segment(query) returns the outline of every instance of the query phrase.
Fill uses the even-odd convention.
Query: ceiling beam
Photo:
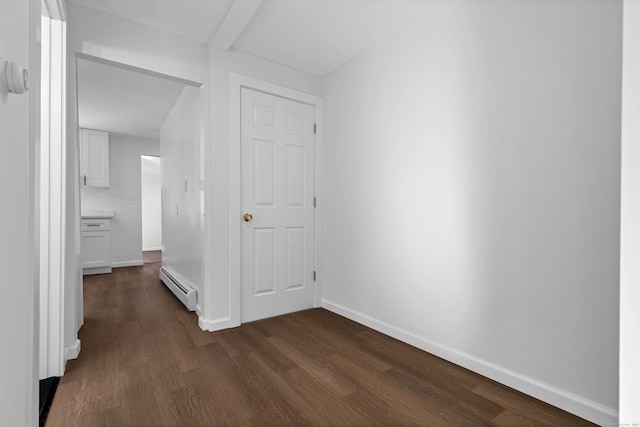
[[[262,4],[263,0],[235,0],[225,18],[213,37],[209,46],[224,50],[227,50],[238,37]]]

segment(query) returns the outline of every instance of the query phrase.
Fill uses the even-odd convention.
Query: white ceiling
[[[377,43],[440,0],[68,0],[73,2],[193,40],[198,43],[224,49],[232,47],[323,77],[374,43]]]
[[[148,138],[159,139],[161,126],[184,88],[184,84],[151,75],[85,59],[78,59],[78,87],[79,123],[80,127]]]
[[[323,77],[374,44],[380,42],[397,29],[441,0],[67,0],[69,1],[183,37],[204,45],[224,50],[234,48]],[[185,85],[154,76],[84,59],[78,59],[79,124],[83,127],[142,137],[159,139],[160,127],[182,91]]]
[[[321,76],[325,76],[370,46],[387,38],[392,32],[423,12],[433,4],[434,0],[265,0],[254,16],[250,24],[246,26],[232,46],[238,49]]]

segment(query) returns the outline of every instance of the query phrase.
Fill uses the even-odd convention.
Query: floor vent
[[[172,291],[181,302],[186,306],[189,311],[196,311],[197,295],[197,291],[188,285],[179,281],[163,266],[160,270],[159,275],[162,282],[166,285],[168,289]]]

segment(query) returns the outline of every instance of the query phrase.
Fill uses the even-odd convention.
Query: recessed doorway
[[[162,258],[162,220],[161,187],[162,180],[161,169],[161,158],[156,156],[151,156],[141,155],[141,191],[142,235],[143,261],[145,263],[161,262]]]

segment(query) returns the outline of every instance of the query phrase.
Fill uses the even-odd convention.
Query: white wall
[[[206,77],[207,63],[207,48],[186,39],[107,14],[84,7],[68,1],[68,11],[70,26],[72,23],[73,41],[70,45],[74,51],[164,74],[202,83]]]
[[[623,78],[622,149],[622,165],[621,250],[620,321],[620,425],[640,425],[640,346],[640,249],[640,189],[638,185],[640,181],[640,88],[640,2],[633,0],[625,0],[624,5]]]
[[[141,156],[141,180],[142,246],[143,251],[162,249],[162,216],[161,189],[162,185],[161,170],[161,157]]]
[[[142,223],[141,182],[141,155],[152,155],[156,156],[160,154],[160,145],[158,141],[120,135],[110,134],[110,184],[109,188],[87,187],[81,187],[81,201],[82,211],[109,210],[115,210],[115,216],[111,221],[111,255],[112,267],[142,264]]]
[[[198,290],[198,304],[202,307],[203,271],[202,235],[203,237],[201,178],[201,148],[204,144],[205,116],[203,102],[205,90],[186,86],[161,128],[162,176],[162,225],[163,247],[163,265],[171,269],[173,273],[189,283]]]
[[[3,290],[9,297],[0,298],[0,333],[3,343],[0,355],[0,425],[33,425],[37,423],[37,352],[36,269],[37,261],[34,231],[34,196],[36,147],[35,132],[39,122],[38,109],[32,104],[39,99],[39,52],[35,43],[35,27],[40,21],[40,3],[32,1],[10,0],[3,3],[3,10],[0,16],[0,55],[33,71],[32,93],[20,95],[0,93],[0,127],[2,134],[0,141],[0,196],[4,202],[0,214],[0,267],[3,272]]]
[[[618,400],[618,323],[620,148],[621,2],[597,0],[566,0],[559,2],[447,0],[435,6],[385,42],[325,78],[325,305],[349,315],[363,318],[413,339],[414,343],[503,380],[591,419],[614,423]]]
[[[230,289],[237,289],[240,283],[229,283],[229,198],[240,196],[229,192],[229,73],[232,71],[315,95],[322,95],[322,80],[316,76],[287,67],[261,58],[232,49],[228,51],[209,49],[210,120],[210,145],[206,147],[206,219],[205,229],[209,230],[206,236],[204,273],[210,290],[206,294],[206,302],[204,308],[204,316],[211,328],[225,327],[230,315],[229,310]]]

